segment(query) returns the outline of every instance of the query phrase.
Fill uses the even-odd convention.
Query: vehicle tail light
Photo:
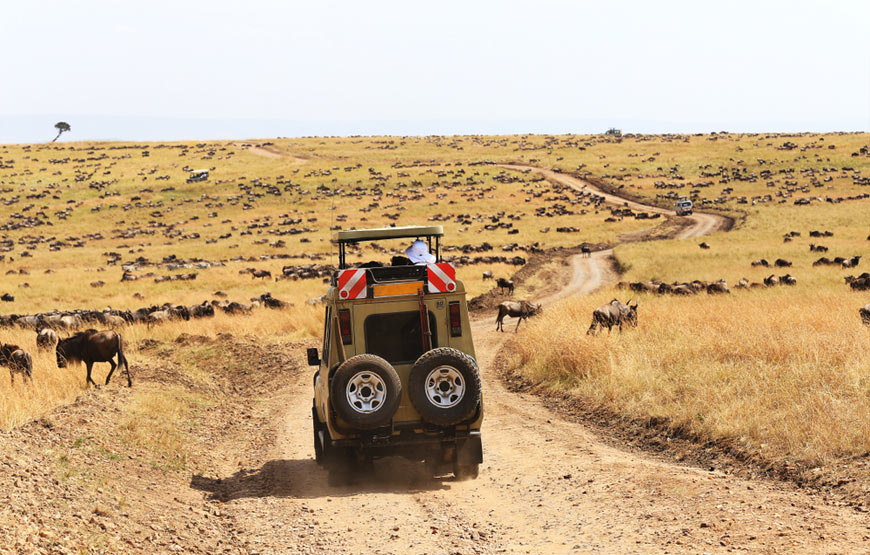
[[[343,345],[348,345],[352,343],[350,309],[339,309],[339,325]]]
[[[457,300],[449,303],[450,328],[452,337],[457,337],[462,335],[461,324],[461,319],[460,304]]]

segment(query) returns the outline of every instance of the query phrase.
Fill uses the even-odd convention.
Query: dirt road
[[[494,369],[494,358],[512,333],[498,333],[490,316],[474,321],[476,347],[485,386],[484,462],[479,479],[465,482],[425,477],[422,466],[399,460],[376,461],[374,475],[362,484],[337,488],[328,486],[325,472],[312,461],[309,376],[300,376],[281,401],[281,425],[272,468],[260,470],[263,479],[226,502],[251,545],[262,545],[264,552],[280,551],[292,542],[300,550],[358,553],[420,553],[681,552],[692,553],[739,550],[755,552],[854,552],[868,549],[868,518],[850,508],[829,504],[821,497],[778,482],[748,481],[714,471],[677,464],[611,446],[584,426],[564,420],[543,406],[536,396],[510,392]],[[614,278],[606,251],[573,259],[574,276],[567,286],[547,302],[569,295],[589,293]],[[693,237],[719,228],[720,218],[697,213],[684,236]],[[282,517],[299,513],[300,507],[308,525],[282,529]],[[571,177],[544,171],[548,178],[579,187],[590,187]],[[631,207],[655,212],[661,209],[629,203]]]

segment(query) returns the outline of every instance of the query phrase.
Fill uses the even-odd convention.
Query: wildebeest
[[[251,271],[252,278],[271,278],[271,273],[267,270],[262,270],[256,269]]]
[[[764,285],[769,287],[779,285],[779,279],[776,275],[771,275],[766,278],[764,278]]]
[[[587,257],[587,258],[591,256],[591,247],[587,245],[582,245],[581,248],[581,253],[583,257]]]
[[[857,255],[845,260],[840,265],[844,268],[852,268],[857,267],[860,261],[861,255]]]
[[[55,331],[49,328],[44,328],[37,331],[37,336],[36,341],[37,347],[41,350],[50,350],[54,348],[58,340],[58,337]]]
[[[730,293],[730,289],[727,285],[726,281],[723,279],[716,282],[711,283],[707,286],[706,290],[708,294],[713,294]]]
[[[870,326],[870,304],[869,304],[859,309],[859,313],[861,317],[862,321],[864,325]]]
[[[496,283],[497,287],[504,293],[503,289],[507,289],[512,296],[515,286],[514,281],[503,278],[497,278]]]
[[[775,261],[774,265],[777,267],[788,267],[792,266],[792,262],[789,261],[784,259],[779,258]]]
[[[0,300],[4,301],[5,302],[14,302],[15,298],[14,296],[8,293],[4,293],[1,297],[0,295]]]
[[[787,274],[779,277],[780,284],[789,286],[793,286],[797,284],[797,279],[789,274]]]
[[[822,257],[814,261],[812,265],[814,266],[827,265],[831,265],[835,263],[830,259],[826,257]]]
[[[591,325],[587,331],[587,335],[594,334],[597,326],[599,330],[606,325],[609,334],[612,330],[612,326],[618,326],[621,334],[623,323],[627,323],[633,327],[637,327],[637,313],[638,303],[631,305],[630,300],[625,304],[620,303],[617,299],[613,299],[609,304],[598,307],[593,312],[593,317]]]
[[[201,304],[189,307],[189,313],[191,317],[195,318],[214,317],[214,307],[208,302],[206,301]]]
[[[32,382],[32,359],[30,354],[16,345],[6,344],[0,344],[0,365],[6,366],[9,370],[10,374],[11,383],[14,387],[14,378],[16,373],[21,373],[26,381],[28,380]]]
[[[704,242],[703,242],[699,244],[699,247],[703,249],[710,249],[710,245],[708,243]]]
[[[511,301],[503,302],[498,306],[497,325],[496,330],[503,331],[503,320],[505,316],[513,317],[518,319],[515,331],[516,332],[522,320],[541,313],[542,309],[541,303],[536,305],[524,300],[519,301]]]
[[[828,247],[821,245],[815,245],[811,243],[809,246],[811,252],[826,252],[828,251]]]
[[[87,384],[97,385],[92,378],[92,367],[95,362],[109,362],[111,367],[105,382],[107,386],[111,377],[116,368],[123,365],[126,371],[129,388],[132,384],[128,363],[123,353],[123,341],[121,335],[112,330],[100,331],[93,329],[88,329],[58,342],[56,349],[57,367],[64,368],[69,363],[84,362],[87,370],[86,380]],[[118,354],[117,364],[111,358]]]
[[[490,279],[494,279],[492,271],[484,271],[482,274],[482,279],[485,280]]]
[[[758,266],[769,267],[769,262],[765,259],[761,259],[750,262],[752,267]]]

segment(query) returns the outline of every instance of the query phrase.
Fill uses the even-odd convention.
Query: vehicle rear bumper
[[[482,464],[482,442],[480,430],[461,431],[457,430],[442,430],[438,433],[413,433],[404,432],[394,435],[380,437],[373,435],[347,439],[333,440],[327,440],[333,448],[360,450],[367,456],[376,458],[390,456],[401,456],[411,459],[423,459],[434,450],[455,449],[457,460],[462,464]]]

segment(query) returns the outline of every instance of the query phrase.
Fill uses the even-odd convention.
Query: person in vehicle
[[[428,252],[428,247],[426,242],[418,239],[411,246],[406,249],[405,253],[410,261],[414,264],[433,264],[436,260],[435,256]]]

